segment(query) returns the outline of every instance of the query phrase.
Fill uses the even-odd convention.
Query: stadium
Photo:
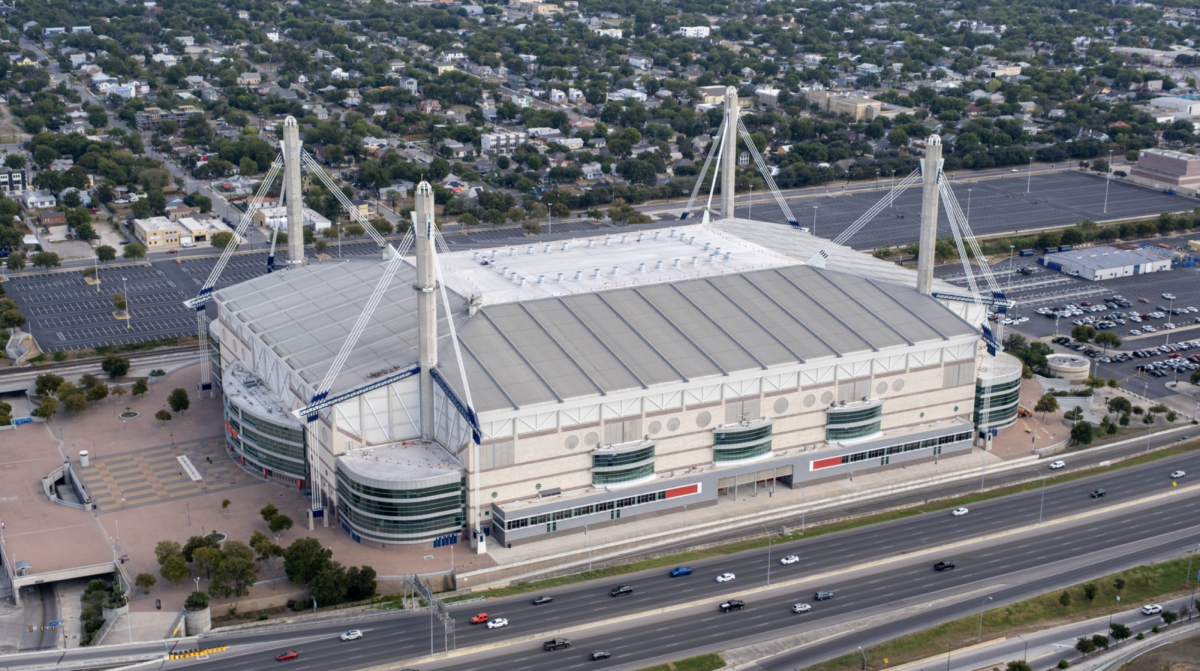
[[[227,446],[232,459],[263,478],[313,496],[314,518],[339,525],[357,541],[391,545],[455,542],[466,534],[481,553],[489,542],[508,545],[544,541],[565,533],[714,503],[744,487],[795,488],[967,450],[1016,420],[1020,364],[1007,355],[989,356],[979,329],[985,310],[979,303],[934,298],[957,289],[932,277],[932,267],[914,272],[793,228],[732,217],[732,201],[723,218],[674,228],[484,250],[437,253],[431,189],[424,182],[416,192],[415,258],[404,257],[343,365],[338,354],[392,264],[387,258],[308,263],[216,291],[217,317],[210,325],[212,364],[225,401]],[[327,407],[303,413],[333,369]],[[819,265],[810,261],[822,249],[828,257]]]

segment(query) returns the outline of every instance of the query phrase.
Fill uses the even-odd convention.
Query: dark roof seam
[[[947,335],[927,320],[922,317],[917,313],[901,301],[897,299],[888,291],[873,280],[867,279],[876,288],[890,297],[902,308],[931,329],[945,340],[950,339]]]
[[[915,344],[914,342],[885,320],[876,315],[860,301],[840,286],[836,285],[823,275],[821,275],[822,280],[834,287],[840,292],[873,317],[911,346]],[[894,302],[896,300],[889,294],[885,294]]]
[[[698,345],[683,329],[676,324],[671,319],[637,288],[631,290],[636,294],[673,328],[706,358],[724,375],[728,376],[729,373],[705,350]]]
[[[584,328],[633,376],[644,389],[649,388],[646,383],[613,349],[602,337],[588,324],[560,296],[557,300],[580,324]]]
[[[494,321],[489,315],[487,310],[483,310],[479,312],[497,332],[508,346],[513,350],[538,378],[542,383],[559,402],[563,402],[563,398],[546,379],[537,368],[515,345],[503,330]]]
[[[844,355],[841,352],[820,336],[801,320],[785,306],[780,303],[746,274],[741,277],[746,281],[781,310],[814,338],[840,358]]]
[[[772,331],[755,317],[738,302],[731,297],[715,283],[709,278],[705,278],[707,282],[727,300],[766,333],[772,337],[776,342],[796,358],[798,363],[805,364],[805,359]]]
[[[673,289],[691,305],[706,318],[720,331],[728,337],[760,366],[763,370],[767,370],[769,367],[731,333],[726,329],[706,311],[702,308],[690,297],[680,290],[676,284],[670,284],[671,288]]]
[[[518,302],[522,309],[558,348],[588,380],[602,396],[607,395],[605,389],[586,371],[554,336],[550,332],[524,303]]]
[[[500,383],[498,379],[487,367],[479,356],[475,354],[465,341],[460,340],[460,346],[465,351],[474,359],[481,369],[489,378],[510,403],[513,409],[521,409],[515,400]]]
[[[778,268],[773,271],[790,284],[823,310],[831,317],[860,339],[875,351],[878,352],[879,348],[873,343],[853,328],[823,304],[802,288],[794,281],[781,272]]]
[[[602,292],[599,292],[594,295],[601,300],[618,318],[670,367],[676,372],[685,383],[692,381],[671,361],[637,329],[629,322],[627,318],[616,309],[604,296]]]

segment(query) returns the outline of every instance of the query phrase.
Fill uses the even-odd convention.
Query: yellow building
[[[212,235],[219,232],[230,232],[229,228],[217,218],[205,219],[180,218],[173,220],[166,217],[154,217],[146,219],[138,219],[134,221],[135,238],[149,249],[202,246],[210,245]]]

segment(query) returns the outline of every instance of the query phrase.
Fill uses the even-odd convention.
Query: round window
[[[832,391],[825,391],[821,396],[821,404],[827,406],[832,402],[834,397]]]
[[[673,418],[667,421],[667,430],[673,432],[679,429],[681,423],[678,418]]]
[[[887,391],[888,387],[887,382],[880,382],[876,387],[876,396],[882,396]]]
[[[784,397],[780,397],[774,402],[773,409],[776,415],[780,415],[787,411],[789,404],[788,400]]]
[[[704,428],[708,426],[712,419],[711,413],[707,411],[703,411],[697,415],[696,420],[697,427]]]
[[[900,392],[904,387],[904,383],[903,379],[897,379],[891,384],[893,392]]]
[[[662,431],[662,424],[658,421],[654,421],[649,424],[648,429],[648,433],[651,435],[655,435]]]
[[[924,418],[925,417],[925,413],[923,411],[919,416],[920,418]]]
[[[959,410],[959,406],[955,406],[954,409],[955,413],[956,412]]]
[[[597,444],[599,437],[596,432],[590,432],[585,435],[584,441],[584,446],[591,447]]]
[[[539,491],[542,487],[543,486],[539,483],[535,485],[535,489]]]
[[[576,436],[570,436],[565,439],[564,443],[565,449],[576,449],[579,445],[579,438]]]
[[[813,394],[809,394],[804,397],[803,404],[805,408],[811,407],[815,404],[816,400],[816,396]]]
[[[492,492],[491,497],[493,499],[498,497],[498,493],[496,492]]]

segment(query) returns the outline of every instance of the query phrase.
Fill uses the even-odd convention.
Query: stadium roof
[[[833,271],[798,265],[750,272],[484,307],[458,330],[476,411],[485,412],[728,375],[736,372],[838,357],[976,334],[976,330],[937,301],[902,286]],[[440,366],[453,386],[460,385],[452,346],[440,348]]]

